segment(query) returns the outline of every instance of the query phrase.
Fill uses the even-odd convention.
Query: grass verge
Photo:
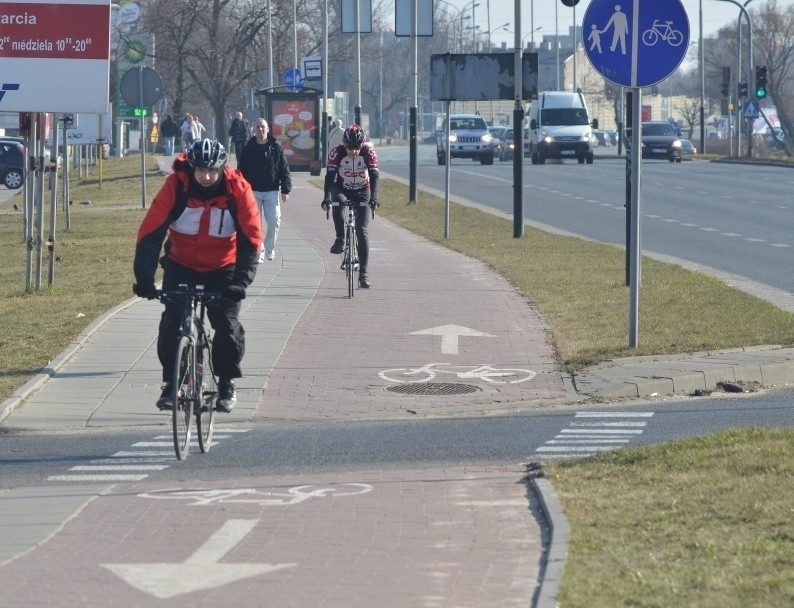
[[[794,430],[790,429],[739,429],[648,447],[623,449],[582,460],[544,464],[544,470],[559,496],[571,528],[568,556],[558,605],[566,608],[745,608],[749,606],[794,606],[794,515],[791,486],[794,479]]]

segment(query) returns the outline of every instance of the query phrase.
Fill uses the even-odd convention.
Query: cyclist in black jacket
[[[376,209],[379,205],[378,196],[379,169],[377,156],[372,146],[365,143],[366,137],[360,125],[352,124],[345,129],[342,137],[343,144],[330,150],[327,161],[322,208],[326,210],[330,207],[332,200],[340,200],[340,195],[356,203],[356,233],[359,250],[359,287],[368,289],[371,285],[367,273],[369,254],[369,244],[367,232],[367,226],[369,218],[369,208]],[[341,253],[343,247],[344,221],[341,207],[335,205],[332,211],[336,237],[330,253]]]
[[[277,140],[269,135],[269,125],[263,117],[255,122],[255,136],[250,139],[243,148],[238,158],[237,168],[251,185],[255,197],[259,205],[262,219],[262,228],[265,236],[258,262],[263,263],[265,259],[273,260],[275,256],[275,247],[281,223],[281,203],[285,203],[288,199],[292,186],[290,171],[284,152]]]

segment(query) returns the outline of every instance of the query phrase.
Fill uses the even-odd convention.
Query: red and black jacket
[[[216,188],[204,194],[193,178],[184,152],[174,159],[173,171],[155,197],[142,222],[137,234],[134,268],[136,280],[142,282],[153,279],[163,244],[166,238],[165,256],[176,263],[199,272],[210,272],[231,266],[235,268],[233,282],[247,286],[253,281],[256,272],[260,246],[263,238],[259,208],[248,183],[239,172],[226,165]]]

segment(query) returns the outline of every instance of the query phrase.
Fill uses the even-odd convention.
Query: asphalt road
[[[788,168],[694,161],[672,164],[666,161],[645,160],[641,175],[642,245],[644,253],[654,252],[693,262],[788,292],[794,288],[794,171]],[[524,218],[600,241],[625,245],[625,163],[623,159],[599,156],[592,165],[580,165],[572,161],[534,165],[525,160],[524,173]],[[454,159],[451,166],[450,194],[512,214],[513,210],[512,164],[496,162],[492,167],[463,159]],[[421,185],[444,191],[445,167],[436,165],[434,146],[420,146],[418,176]],[[378,148],[383,171],[408,179],[407,148]]]

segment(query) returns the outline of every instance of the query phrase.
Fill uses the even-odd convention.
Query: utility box
[[[321,168],[320,153],[322,132],[320,108],[321,91],[309,88],[302,88],[297,91],[286,87],[259,89],[256,93],[260,111],[270,126],[270,135],[278,141],[283,149],[291,171],[307,171],[312,175],[320,175]]]

